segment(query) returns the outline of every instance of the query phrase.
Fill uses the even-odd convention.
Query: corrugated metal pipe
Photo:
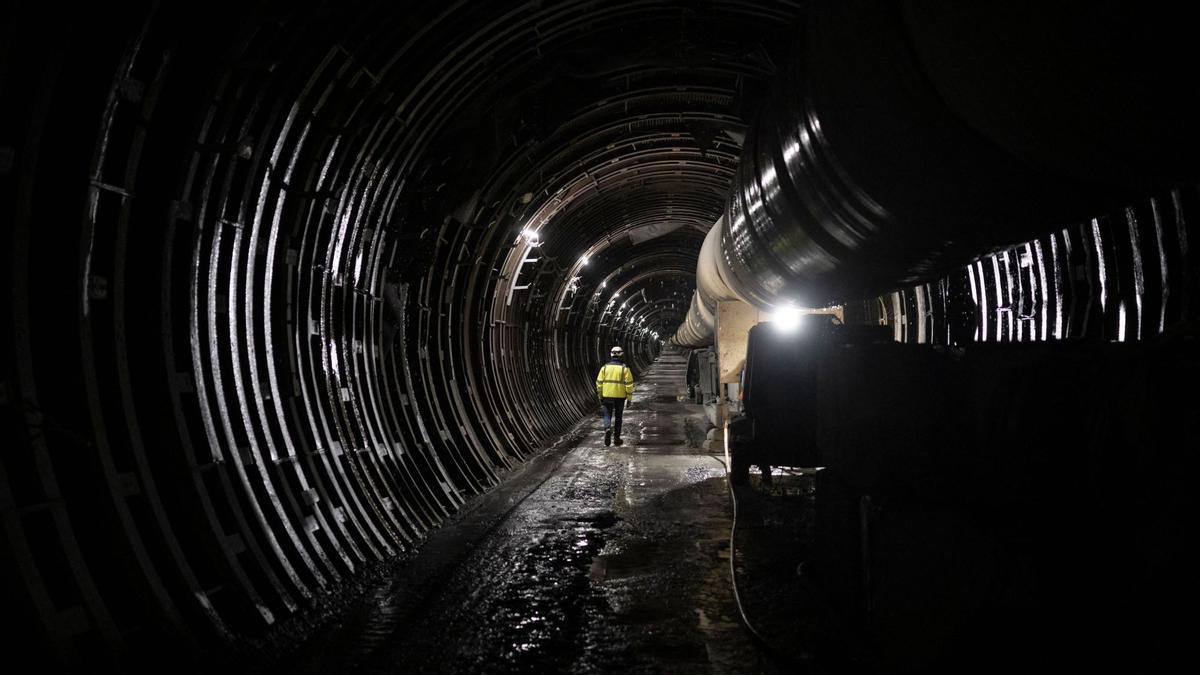
[[[786,304],[818,306],[868,297],[936,278],[1002,246],[1012,245],[1125,204],[1135,198],[1200,176],[1200,113],[1187,52],[1189,24],[1177,10],[1161,7],[1151,12],[1132,3],[961,3],[949,1],[819,0],[803,26],[804,48],[782,69],[772,98],[748,133],[723,217],[706,239],[697,268],[698,286],[690,313],[672,340],[685,347],[712,344],[714,300],[737,297],[763,309]]]

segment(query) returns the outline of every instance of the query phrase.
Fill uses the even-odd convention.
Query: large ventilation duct
[[[724,227],[722,218],[715,223],[706,236],[701,247],[696,269],[696,287],[685,322],[680,326],[673,339],[676,344],[687,347],[699,347],[712,344],[715,328],[718,302],[745,299],[732,289],[727,279],[729,274],[720,255],[720,241]]]
[[[1150,191],[1195,178],[1200,107],[1179,89],[1187,81],[1183,19],[1167,11],[1139,12],[1126,4],[1022,3],[995,5],[862,1],[815,2],[806,27],[807,43],[780,74],[772,100],[748,133],[721,226],[713,228],[698,265],[698,277],[716,266],[729,293],[764,309],[784,303],[813,306],[872,296],[937,277],[999,247],[1031,239],[1055,227],[1086,219]],[[711,343],[710,307],[697,292],[697,302],[673,341],[689,347]]]

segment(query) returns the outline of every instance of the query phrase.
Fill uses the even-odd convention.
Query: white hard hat
[[[619,346],[615,346],[610,350],[611,356],[619,356],[623,355],[623,349]]]

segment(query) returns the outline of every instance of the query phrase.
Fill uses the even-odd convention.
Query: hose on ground
[[[733,511],[729,542],[730,579],[734,599],[740,621],[753,642],[779,667],[788,672],[794,672],[803,667],[797,660],[770,643],[757,629],[745,610],[739,589],[736,571],[736,544],[735,540],[738,520],[738,503],[735,488],[727,473],[727,480]],[[726,468],[731,466],[728,437],[726,432],[724,443]]]

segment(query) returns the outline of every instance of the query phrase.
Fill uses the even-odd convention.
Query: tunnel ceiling
[[[411,548],[431,528],[594,407],[591,378],[612,344],[623,344],[636,371],[645,367],[686,312],[700,242],[721,211],[745,130],[794,38],[799,2],[565,2],[550,3],[207,3],[182,10],[167,2],[96,8],[67,15],[27,6],[6,9],[0,52],[0,195],[6,222],[5,368],[0,388],[8,450],[0,465],[0,495],[7,525],[3,571],[28,619],[17,640],[77,662],[97,644],[116,661],[257,637],[341,586],[366,566]]]

